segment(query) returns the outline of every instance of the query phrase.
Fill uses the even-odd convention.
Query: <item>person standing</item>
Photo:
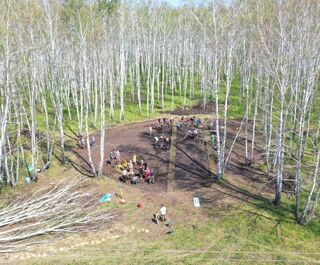
[[[122,181],[125,182],[127,181],[128,177],[128,172],[126,168],[124,168],[122,172]]]
[[[128,164],[129,171],[133,170],[133,162],[130,160]]]
[[[95,138],[93,135],[91,138],[90,147],[93,147],[96,141],[95,142]]]
[[[171,142],[169,137],[167,137],[166,140],[166,148],[169,149],[170,149],[170,144]]]
[[[155,175],[153,169],[151,169],[150,171],[150,175],[147,179],[146,177],[146,181],[150,184],[150,183],[154,184],[155,180]]]
[[[159,144],[159,139],[156,135],[154,138],[155,143],[154,141],[155,147],[156,148],[158,148]]]
[[[137,162],[137,157],[135,153],[134,152],[132,161],[135,166]]]
[[[118,162],[120,163],[121,160],[119,159],[121,158],[120,155],[120,151],[118,150],[116,150],[116,157]]]
[[[144,174],[144,162],[142,159],[139,166],[139,171],[140,179],[142,179]]]
[[[109,153],[110,163],[112,166],[113,164],[114,155],[112,151]]]
[[[153,131],[151,124],[149,127],[149,135],[152,136],[152,129]]]
[[[160,213],[160,218],[161,216],[163,220],[166,221],[166,217],[167,209],[163,204],[161,204]]]

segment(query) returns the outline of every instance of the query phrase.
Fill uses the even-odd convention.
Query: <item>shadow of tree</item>
[[[71,151],[77,158],[80,162],[81,163],[77,163],[74,159],[73,161],[70,157],[66,157],[66,161],[78,172],[85,176],[90,177],[94,177],[94,175],[92,173],[90,165],[83,156],[82,156],[77,152],[75,150],[71,149]],[[53,154],[57,160],[61,163],[62,163],[62,161],[60,157],[54,152],[53,153]]]

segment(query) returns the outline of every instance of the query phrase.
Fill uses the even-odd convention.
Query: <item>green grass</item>
[[[311,255],[287,254],[289,253],[318,252],[317,250],[320,245],[318,238],[320,233],[320,224],[312,224],[304,228],[292,222],[282,221],[280,215],[277,221],[268,219],[243,212],[239,209],[228,213],[228,217],[213,221],[209,221],[194,230],[186,227],[177,227],[174,235],[169,236],[162,242],[157,244],[153,244],[152,249],[174,249],[178,252],[163,258],[163,262],[168,262],[168,264],[173,264],[177,261],[183,264],[222,264],[222,260],[214,260],[232,258],[241,259],[252,259],[249,261],[240,264],[253,264],[257,260],[264,260],[279,259],[278,264],[287,264],[286,261],[292,259],[306,259],[313,256]],[[182,258],[177,258],[180,249],[187,252],[189,256]],[[145,253],[141,252],[140,257],[150,257],[150,252]],[[162,257],[161,253],[152,253],[153,257]],[[255,209],[245,206],[245,210],[255,211]],[[270,219],[276,216],[270,215]],[[197,253],[198,250],[204,251]],[[263,213],[268,216],[268,213]],[[148,246],[149,250],[152,247]]]
[[[320,243],[318,239],[320,235],[320,223],[313,223],[305,227],[300,226],[292,222],[282,220],[280,216],[246,206],[237,209],[228,211],[228,216],[205,221],[201,223],[195,219],[193,223],[184,224],[174,227],[174,233],[158,240],[148,240],[148,237],[132,234],[118,241],[112,241],[94,246],[88,246],[78,251],[83,257],[73,258],[69,261],[67,252],[63,264],[154,264],[188,264],[287,264],[310,264],[318,259],[320,255],[308,254],[319,252]],[[54,264],[53,260],[41,260],[32,264]],[[214,209],[214,215],[222,215],[222,210]],[[264,217],[257,215],[263,213]],[[62,260],[56,259],[57,262]]]

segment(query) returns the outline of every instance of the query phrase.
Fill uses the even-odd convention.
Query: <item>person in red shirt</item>
[[[152,184],[155,183],[155,179],[154,172],[151,168],[150,172],[149,177],[146,177],[146,182],[150,184],[151,182]]]
[[[150,170],[148,167],[145,171],[145,177],[147,180],[150,176]]]

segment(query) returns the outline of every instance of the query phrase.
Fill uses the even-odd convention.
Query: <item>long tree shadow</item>
[[[175,147],[185,156],[184,163],[177,161],[174,164],[176,168],[180,169],[193,175],[193,178],[186,182],[184,186],[178,186],[183,189],[195,192],[202,187],[209,188],[214,190],[220,193],[251,205],[259,209],[267,210],[275,214],[278,218],[267,217],[258,213],[250,212],[252,214],[272,220],[278,221],[280,220],[294,223],[294,220],[287,215],[292,213],[292,211],[284,206],[275,207],[270,199],[233,184],[224,179],[217,180],[217,176],[201,163],[188,154],[178,146]],[[147,155],[165,163],[174,163],[165,159],[157,154],[151,153],[139,148],[139,153],[145,156]],[[212,205],[216,202],[208,198],[202,197],[202,202]],[[189,168],[192,163],[197,165],[198,168]],[[217,185],[223,189],[216,188],[215,185]],[[199,170],[200,167],[203,170]]]
[[[183,169],[189,172],[191,172],[195,174],[195,171],[187,169],[191,162],[195,164],[205,172],[209,174],[205,176],[199,173],[195,175],[199,175],[202,179],[208,179],[212,176],[216,176],[213,178],[211,177],[213,181],[217,181],[216,175],[201,163],[192,157],[185,151],[181,148],[178,146],[176,146],[176,149],[180,151],[185,157],[187,159],[185,164],[181,166],[180,162],[175,162],[178,167]],[[248,197],[258,200],[270,203],[270,200],[260,195],[249,192],[249,191],[242,188],[236,186],[223,180],[224,181],[219,181],[221,182],[221,186],[223,186],[228,189],[242,194]],[[191,187],[192,189],[195,187]],[[195,150],[194,148],[193,151]],[[197,182],[200,183],[202,182]]]
[[[213,173],[201,163],[197,160],[193,158],[185,151],[180,147],[179,148],[179,144],[175,145],[175,147],[177,148],[175,149],[183,153],[187,159],[191,160],[194,163],[209,174],[209,175],[213,175]],[[198,147],[194,148],[196,147],[192,146],[193,152],[198,152],[198,153],[203,151]]]
[[[89,164],[88,163],[83,157],[73,150],[72,151],[77,157],[81,161],[87,164],[88,168],[83,165],[80,163],[78,163],[74,160],[67,156],[65,157],[65,161],[62,161],[61,157],[57,154],[58,153],[53,152],[53,156],[62,164],[66,164],[67,163],[71,165],[75,170],[85,176],[90,177],[94,177],[90,169],[91,169]]]
[[[267,173],[258,168],[251,165],[249,166],[245,163],[241,162],[237,160],[231,156],[230,155],[229,160],[233,162],[235,164],[228,163],[228,166],[232,165],[236,167],[240,168],[247,171],[248,172],[253,173],[257,175],[261,175],[265,176]],[[233,150],[232,150],[231,154],[235,154],[240,156],[237,152]],[[227,151],[230,148],[226,146]],[[245,158],[246,157],[242,156],[241,157],[245,160]]]
[[[197,176],[196,178],[190,179],[186,182],[184,186],[179,185],[183,189],[190,190],[194,190],[202,186],[209,187],[217,180],[216,175],[196,159],[190,155],[178,145],[175,145],[176,149],[182,153],[185,157],[185,159],[181,159],[186,162],[178,161],[174,162],[175,167],[192,174],[193,176]],[[228,189],[246,196],[256,200],[264,201],[265,202],[270,203],[270,200],[260,195],[249,192],[249,191],[231,184],[224,181],[220,181],[222,186]],[[156,154],[151,153],[142,148],[132,147],[134,149],[141,154],[156,158],[156,159],[165,163],[173,163]],[[202,152],[199,147],[192,146],[193,153],[197,153]],[[190,167],[191,164],[196,164],[198,168]]]
[[[204,185],[204,187],[208,187],[208,177],[207,173],[210,173],[212,179],[210,187],[221,193],[245,202],[250,204],[260,209],[268,210],[274,213],[278,216],[283,220],[288,220],[292,221],[292,219],[288,218],[287,214],[292,212],[291,210],[283,206],[275,207],[270,199],[265,197],[261,195],[248,190],[231,183],[226,179],[222,179],[218,181],[216,176],[205,166],[201,162],[196,159],[180,146],[176,144],[176,150],[184,155],[184,159],[179,159],[176,163],[176,167],[180,168],[187,172],[191,172],[201,178],[200,180],[191,180],[185,181],[185,186],[180,185],[180,187],[193,191],[197,189],[199,186]],[[186,147],[194,153],[202,152],[201,148],[198,147],[191,144]],[[190,169],[190,167],[194,167],[195,164],[197,167],[197,173]],[[215,184],[224,189],[223,190],[214,188]],[[252,181],[261,182],[256,180],[256,178],[251,178]],[[211,199],[207,199],[208,200],[203,202],[209,203]],[[181,164],[181,160],[185,161]],[[189,176],[190,178],[195,176]],[[196,181],[196,183],[192,182]]]
[[[87,160],[81,155],[79,153],[72,149],[72,152],[77,158],[80,162],[81,163],[74,162],[76,161],[69,158],[68,159],[75,170],[84,175],[90,177],[94,177],[93,173],[92,175],[91,167]]]
[[[65,135],[73,139],[77,140],[78,139],[78,135],[68,124],[67,127],[69,130],[74,136],[67,135],[65,132]]]

